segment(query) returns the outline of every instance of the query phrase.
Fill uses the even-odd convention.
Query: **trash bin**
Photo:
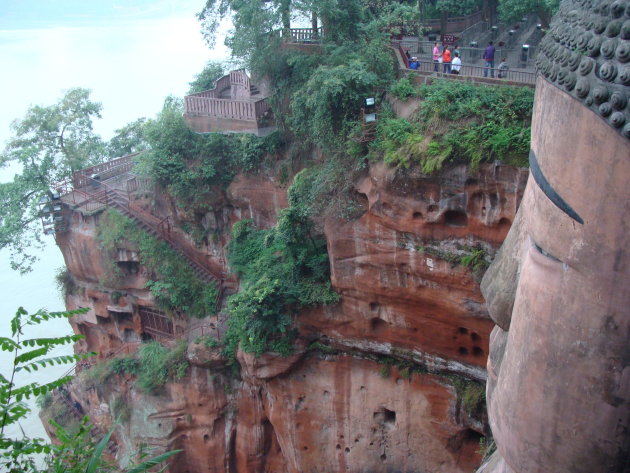
[[[529,52],[530,46],[526,44],[522,45],[521,57],[521,61],[522,67],[526,67],[529,59]]]

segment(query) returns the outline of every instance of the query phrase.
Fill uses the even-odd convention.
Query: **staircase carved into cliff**
[[[131,192],[136,185],[136,177],[129,173],[134,155],[128,156],[82,170],[75,173],[72,179],[57,185],[57,189],[63,194],[61,198],[63,202],[88,211],[97,211],[110,207],[115,209],[137,223],[139,227],[155,237],[164,241],[184,258],[197,278],[207,283],[216,283],[218,291],[217,304],[222,298],[224,282],[224,274],[215,269],[200,263],[200,255],[192,250],[183,236],[172,228],[170,216],[163,218],[155,215],[131,201],[130,196]],[[105,175],[106,179],[100,179],[101,175]],[[116,162],[115,167],[110,164]],[[123,188],[119,187],[124,182]]]

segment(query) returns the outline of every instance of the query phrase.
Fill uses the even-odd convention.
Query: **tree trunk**
[[[282,0],[280,4],[281,16],[282,18],[283,30],[288,33],[291,29],[290,18],[291,0]]]
[[[317,35],[318,33],[318,19],[317,12],[313,10],[311,13],[311,24],[313,32],[313,35]]]

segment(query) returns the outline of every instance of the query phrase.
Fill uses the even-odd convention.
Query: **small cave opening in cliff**
[[[480,341],[481,339],[481,338],[477,333],[473,332],[470,336],[473,341],[476,342]]]
[[[463,355],[467,355],[469,352],[468,348],[464,347],[459,347],[458,350],[459,354]]]
[[[468,329],[464,327],[459,327],[458,330],[459,333],[463,335],[467,334],[468,333]]]
[[[380,306],[377,302],[370,302],[369,306],[371,311],[374,312],[378,311],[378,310]]]
[[[481,348],[477,346],[473,347],[473,355],[479,357],[484,355],[484,350]]]
[[[506,230],[510,228],[512,223],[510,220],[510,219],[504,217],[499,220],[498,224],[497,224],[500,229],[506,229]]]
[[[262,422],[263,438],[263,451],[266,456],[271,450],[273,442],[273,438],[275,434],[273,426],[269,420],[269,419],[265,418]]]
[[[124,275],[137,275],[139,272],[139,262],[135,261],[118,261],[116,265],[120,268]]]
[[[130,312],[123,312],[108,310],[109,315],[116,320],[119,324],[122,323],[129,322],[127,323],[132,323],[132,313]]]
[[[443,215],[445,225],[455,227],[463,227],[467,226],[468,222],[468,218],[466,213],[462,211],[458,210],[447,210]]]
[[[413,212],[412,218],[415,220],[419,220],[423,218],[423,214],[421,212],[417,211],[415,212]]]
[[[472,445],[478,446],[480,440],[483,436],[479,433],[471,429],[466,429],[459,432],[455,435],[449,438],[446,448],[449,452],[456,453],[461,452],[467,444]]]
[[[388,325],[387,322],[382,319],[378,317],[375,317],[370,320],[370,329],[372,333],[377,335],[382,333],[387,330]]]
[[[384,407],[380,407],[377,411],[373,413],[373,419],[379,424],[387,426],[394,426],[396,421],[396,412],[388,409]]]

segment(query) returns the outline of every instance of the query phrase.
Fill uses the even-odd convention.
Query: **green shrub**
[[[207,336],[202,336],[198,337],[195,339],[195,343],[199,344],[203,344],[205,346],[209,348],[215,348],[221,346],[222,346],[221,342],[215,338],[216,337],[209,335],[205,335]]]
[[[531,115],[533,104],[533,90],[521,87],[490,87],[444,80],[414,88],[421,100],[418,112],[409,120],[393,117],[392,111],[384,108],[377,126],[376,140],[369,146],[372,157],[380,157],[389,164],[401,168],[419,165],[423,173],[430,174],[439,171],[446,162],[467,163],[474,170],[483,162],[498,161],[513,165],[526,166],[529,149]],[[404,90],[406,78],[393,87]]]
[[[145,392],[154,394],[158,392],[167,382],[183,378],[186,374],[189,366],[186,356],[187,345],[185,341],[181,339],[173,349],[169,349],[156,342],[151,342],[141,345],[138,351],[137,386]]]
[[[108,377],[112,374],[109,368],[109,363],[102,361],[98,361],[91,366],[90,368],[82,370],[77,377],[85,389],[95,389],[104,384]]]
[[[452,383],[456,390],[458,398],[461,403],[462,408],[472,417],[476,417],[485,412],[486,405],[485,390],[485,385],[479,382],[475,381],[455,375],[448,375],[447,377]]]
[[[58,268],[55,277],[56,284],[58,289],[60,293],[64,299],[71,295],[75,294],[77,287],[75,282],[69,270],[65,267]]]
[[[416,96],[417,94],[416,88],[408,77],[403,77],[396,82],[390,87],[389,92],[397,98],[403,101],[405,101],[412,97]]]
[[[129,356],[122,356],[114,358],[109,362],[109,369],[112,373],[117,374],[137,374],[139,367],[139,362],[133,356],[127,355]]]
[[[272,153],[283,144],[280,136],[277,132],[262,138],[249,134],[239,134],[225,135],[216,133],[200,134],[193,132],[187,125],[183,117],[183,104],[181,100],[169,97],[155,120],[150,120],[145,126],[146,137],[151,149],[140,156],[136,172],[151,177],[171,194],[179,207],[202,212],[208,209],[214,201],[222,198],[222,192],[238,172],[257,170],[268,153]]]
[[[292,343],[295,333],[291,327],[294,314],[302,307],[335,303],[339,296],[331,289],[329,279],[329,266],[325,240],[313,234],[312,223],[299,207],[291,207],[281,212],[276,226],[268,231],[254,228],[251,221],[241,221],[234,225],[228,255],[231,268],[241,276],[241,291],[228,299],[229,316],[226,337],[226,355],[233,357],[239,344],[244,351],[260,354],[269,350],[278,352],[286,356],[291,353]]]

